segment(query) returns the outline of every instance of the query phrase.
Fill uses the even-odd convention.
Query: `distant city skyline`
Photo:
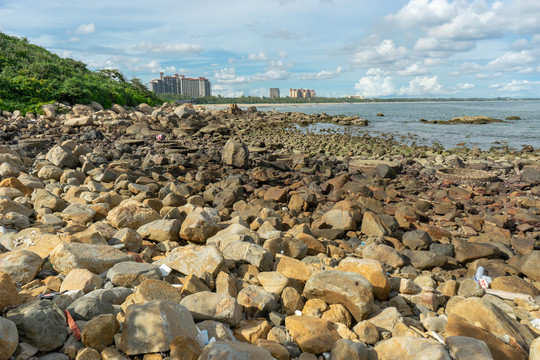
[[[280,88],[283,96],[288,88],[316,88],[318,96],[415,97],[540,97],[540,0],[391,0],[378,2],[363,0],[235,0],[225,3],[215,0],[197,2],[157,0],[153,2],[119,0],[113,1],[96,0],[92,2],[11,0],[1,0],[0,5],[0,31],[10,35],[22,37],[63,57],[69,57],[87,64],[90,69],[117,68],[129,79],[135,77],[147,85],[161,71],[170,74],[193,74],[207,78],[212,85],[211,94],[225,96],[269,96],[269,88]]]

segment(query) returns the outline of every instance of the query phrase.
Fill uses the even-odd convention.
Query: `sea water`
[[[275,110],[281,112],[297,111],[311,114],[316,113],[326,113],[330,115],[342,115],[352,116],[357,115],[370,121],[370,125],[366,127],[358,127],[354,128],[332,124],[315,124],[301,128],[307,131],[317,132],[328,131],[348,132],[378,136],[390,134],[397,141],[409,144],[428,145],[439,144],[448,149],[464,146],[471,148],[477,147],[483,150],[488,150],[493,147],[500,148],[506,147],[519,150],[526,145],[530,145],[536,148],[540,148],[540,101],[446,101],[442,102],[378,103],[361,103],[284,105],[276,106]],[[446,125],[422,123],[419,119],[434,120],[448,120],[455,117],[482,115],[502,120],[510,116],[519,116],[522,120],[509,120],[504,123]],[[382,118],[376,115],[382,113]]]

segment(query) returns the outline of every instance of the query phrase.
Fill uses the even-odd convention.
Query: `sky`
[[[152,0],[99,0],[87,1],[61,0],[0,0],[0,32],[15,36],[22,37],[59,55],[84,62],[90,69],[117,68],[129,78],[137,78],[147,84],[162,71],[167,75],[178,73],[190,77],[204,76],[210,80],[213,95],[230,96],[269,96],[269,87],[279,88],[282,96],[288,96],[290,88],[306,88],[315,90],[318,96],[342,97],[348,95],[363,95],[367,97],[485,97],[531,97],[540,98],[540,0],[382,0]]]

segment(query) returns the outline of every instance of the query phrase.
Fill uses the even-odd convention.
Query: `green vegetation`
[[[144,102],[153,105],[162,103],[155,94],[151,92],[137,79],[127,81],[121,73],[113,69],[105,69],[95,72],[88,70],[85,64],[68,58],[64,59],[51,53],[43,48],[29,43],[25,37],[21,39],[0,33],[0,109],[10,111],[19,110],[24,113],[29,112],[40,113],[42,104],[60,102],[88,104],[94,100],[109,109],[114,102],[123,106],[134,106]]]

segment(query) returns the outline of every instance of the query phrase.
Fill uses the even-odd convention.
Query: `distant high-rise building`
[[[198,79],[190,78],[186,78],[184,75],[174,74],[174,76],[164,76],[164,72],[160,72],[160,79],[154,79],[150,81],[150,90],[159,94],[162,93],[169,93],[189,96],[192,97],[202,97],[211,96],[211,88],[209,80],[203,77],[199,77]]]
[[[297,89],[292,89],[291,87],[289,97],[294,98],[312,98],[316,97],[316,94],[314,90],[306,89],[301,89],[303,88]]]
[[[278,88],[270,88],[270,98],[280,98],[280,89]]]

